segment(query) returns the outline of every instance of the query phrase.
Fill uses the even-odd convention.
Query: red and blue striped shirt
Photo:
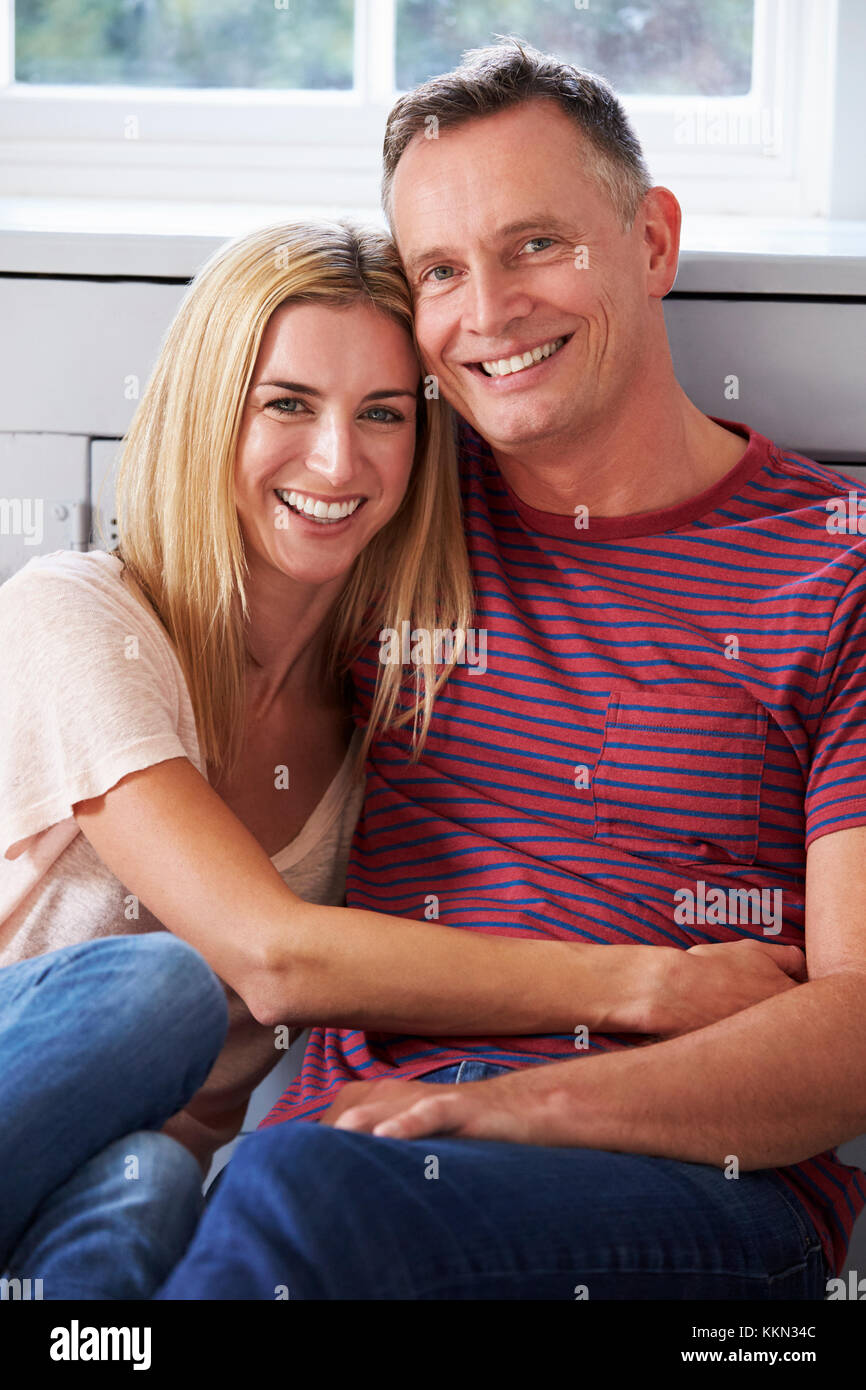
[[[349,905],[472,931],[588,942],[680,946],[745,937],[803,946],[806,849],[819,836],[866,823],[866,538],[857,527],[862,494],[849,479],[773,443],[744,425],[718,421],[749,439],[739,464],[707,491],[666,510],[592,519],[580,530],[573,517],[535,511],[510,490],[483,441],[465,424],[461,431],[461,486],[477,600],[474,627],[487,635],[486,661],[458,665],[439,698],[421,762],[409,764],[405,729],[376,740],[370,753],[365,804],[353,843],[346,894]],[[574,1035],[433,1038],[317,1027],[306,1049],[302,1072],[262,1123],[320,1116],[347,1080],[416,1076],[470,1057],[520,1067],[638,1045],[636,1036],[590,1034],[587,1049],[576,1053]],[[866,1201],[866,1177],[829,1152],[777,1172],[808,1208],[833,1270],[841,1268],[854,1219]],[[378,639],[355,665],[356,717],[366,720],[379,666]]]

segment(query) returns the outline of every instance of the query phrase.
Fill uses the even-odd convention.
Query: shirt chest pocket
[[[602,743],[592,778],[594,821],[593,838],[648,858],[688,863],[753,863],[758,849],[760,801],[767,736],[767,710],[739,691],[728,697],[631,689],[611,692],[607,700]]]

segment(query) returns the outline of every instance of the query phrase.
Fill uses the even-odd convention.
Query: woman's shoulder
[[[119,557],[113,553],[100,550],[86,551],[59,550],[43,554],[35,555],[3,582],[0,591],[19,591],[24,587],[46,579],[63,580],[73,584],[94,586],[98,588],[113,588],[120,584],[122,566]]]
[[[138,610],[141,606],[124,579],[122,560],[114,553],[101,550],[81,551],[59,550],[34,556],[0,585],[0,610],[12,616],[21,616],[29,604],[54,622],[80,619],[91,623],[100,611],[116,610],[117,606]]]
[[[118,653],[132,652],[175,686],[183,683],[172,642],[163,624],[124,568],[119,554],[97,550],[85,552],[65,550],[33,557],[0,586],[0,646],[14,665],[29,662],[40,652],[40,661],[55,662],[67,658],[79,668],[96,667]]]

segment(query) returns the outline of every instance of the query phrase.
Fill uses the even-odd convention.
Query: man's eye
[[[553,244],[553,238],[547,237],[537,237],[529,240],[525,245],[521,254],[528,248],[535,247],[542,250]]]
[[[440,281],[450,277],[453,273],[453,268],[449,266],[435,266],[427,273],[424,278],[432,277]],[[445,272],[441,276],[439,272]]]

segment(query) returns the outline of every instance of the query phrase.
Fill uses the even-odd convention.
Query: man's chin
[[[523,453],[534,450],[561,437],[569,430],[570,420],[558,416],[509,419],[506,412],[493,412],[488,409],[473,417],[465,416],[475,431],[495,450],[517,456]]]

